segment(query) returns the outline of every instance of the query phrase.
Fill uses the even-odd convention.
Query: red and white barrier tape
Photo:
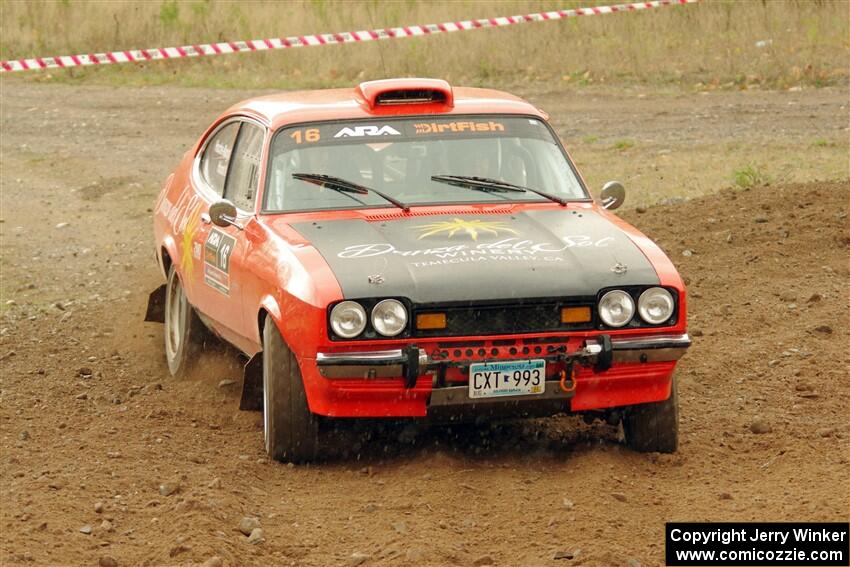
[[[652,0],[652,1],[582,8],[481,19],[360,31],[229,42],[134,50],[0,61],[0,73],[16,71],[139,62],[234,53],[361,42],[429,35],[507,26],[525,23],[558,20],[581,16],[600,15],[695,3],[700,0]]]

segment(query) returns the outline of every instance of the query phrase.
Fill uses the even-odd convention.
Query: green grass
[[[611,148],[618,151],[625,151],[635,146],[635,142],[633,140],[623,139],[624,140],[619,140],[614,143]]]
[[[812,147],[823,148],[833,147],[836,146],[836,143],[822,138],[818,138],[811,143]]]
[[[744,188],[748,188],[770,184],[770,177],[756,165],[749,164],[744,167],[733,172],[733,181],[735,185]]]
[[[206,87],[263,88],[316,88],[356,84],[359,80],[392,76],[438,76],[458,84],[481,85],[557,81],[579,86],[594,84],[677,84],[701,89],[786,88],[799,85],[846,85],[850,77],[847,62],[850,50],[847,2],[775,0],[767,2],[706,1],[698,4],[627,13],[536,23],[428,37],[155,62],[15,73],[24,80],[99,83],[135,86],[165,84]],[[145,2],[81,0],[51,1],[0,0],[0,59],[73,54],[300,35],[442,22],[613,3],[608,0],[414,0],[379,2],[375,0],[289,0],[285,2],[240,2],[232,0],[149,0]],[[769,40],[767,47],[757,47],[758,40]]]

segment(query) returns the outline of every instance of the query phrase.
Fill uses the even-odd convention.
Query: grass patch
[[[599,137],[594,135],[589,135],[591,136],[585,136],[582,140],[583,143],[588,144],[592,144],[596,143],[599,139]]]
[[[744,188],[748,188],[770,184],[770,177],[755,164],[748,164],[748,165],[733,172],[733,180],[735,185]]]
[[[710,2],[652,10],[642,14],[617,14],[418,38],[166,61],[20,73],[23,80],[45,80],[128,85],[167,84],[245,88],[309,88],[357,84],[360,80],[396,76],[438,76],[457,83],[490,85],[534,81],[567,81],[574,85],[620,83],[687,84],[703,90],[847,84],[849,76],[850,36],[846,1],[800,2],[791,0],[766,2]],[[307,0],[279,2],[149,0],[145,2],[106,2],[95,0],[31,2],[0,0],[0,59],[62,55],[347,31],[517,14],[606,3],[602,0],[505,0],[498,2],[448,1]]]
[[[812,147],[821,148],[835,147],[837,144],[828,140],[822,138],[818,138],[811,143]]]
[[[636,143],[632,140],[626,139],[618,140],[610,147],[614,150],[620,151],[624,151],[634,147]]]

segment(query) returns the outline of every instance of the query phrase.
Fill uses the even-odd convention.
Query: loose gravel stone
[[[164,482],[159,487],[159,491],[162,496],[170,496],[174,494],[179,491],[180,487],[179,482]]]
[[[254,517],[243,517],[240,521],[238,527],[239,531],[245,535],[250,536],[254,530],[260,527],[260,523],[258,519]]]
[[[264,541],[264,533],[262,529],[258,527],[251,531],[251,532],[247,539],[248,543],[256,545]]]

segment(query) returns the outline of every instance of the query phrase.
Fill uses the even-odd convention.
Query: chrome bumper
[[[316,360],[319,371],[322,376],[329,378],[376,378],[404,376],[406,367],[409,359],[415,359],[417,365],[421,370],[428,364],[429,358],[424,350],[414,347],[411,349],[396,349],[376,351],[337,353],[318,353]]]
[[[612,339],[613,362],[654,362],[675,361],[680,359],[691,345],[690,336],[686,333],[679,335],[663,335],[651,337],[645,337]]]
[[[415,346],[410,346],[403,349],[338,353],[318,353],[316,360],[320,374],[327,378],[370,378],[404,377],[408,386],[414,385],[418,376],[445,366],[466,367],[474,361],[438,361],[430,359],[426,351]],[[587,366],[594,366],[597,372],[603,372],[615,363],[636,363],[675,361],[682,357],[691,343],[689,334],[675,335],[661,335],[644,337],[614,338],[604,335],[588,340],[582,348],[572,353],[564,353],[563,349],[551,348],[549,354],[532,356],[551,361],[574,361]]]

